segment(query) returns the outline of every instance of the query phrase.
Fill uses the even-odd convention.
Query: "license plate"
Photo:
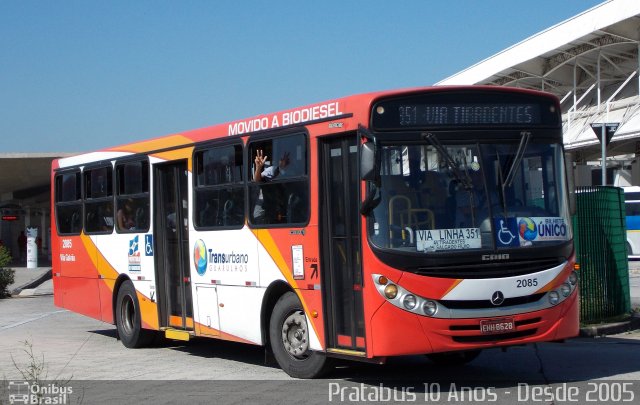
[[[503,318],[480,320],[480,330],[482,334],[497,334],[510,332],[515,330],[515,323],[512,317]]]

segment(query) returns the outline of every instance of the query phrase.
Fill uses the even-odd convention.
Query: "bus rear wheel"
[[[141,313],[137,296],[136,291],[131,281],[127,280],[121,285],[117,295],[116,308],[116,324],[119,337],[125,347],[130,348],[138,348],[147,346],[151,343],[155,336],[155,332],[141,328]]]
[[[322,353],[309,350],[310,334],[307,320],[298,297],[292,292],[287,292],[277,301],[270,319],[269,334],[272,352],[280,367],[289,375],[296,378],[316,378],[327,372],[331,365],[330,360]]]
[[[446,366],[457,366],[466,364],[472,361],[479,356],[482,350],[471,350],[467,351],[450,352],[440,353],[436,353],[428,354],[427,356],[430,360],[439,365]]]

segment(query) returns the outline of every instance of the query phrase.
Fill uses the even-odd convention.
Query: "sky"
[[[21,0],[0,0],[0,152],[85,152],[365,92],[431,85],[527,38],[603,2],[599,0],[539,0],[531,1],[497,0],[348,0],[298,1],[188,0],[175,1]]]

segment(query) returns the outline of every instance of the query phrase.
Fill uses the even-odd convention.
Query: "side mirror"
[[[376,177],[376,154],[375,147],[374,143],[369,141],[362,144],[360,154],[360,171],[361,179],[365,181],[375,181]]]
[[[567,179],[568,193],[570,215],[575,215],[577,209],[575,187],[574,167],[573,166],[574,158],[573,153],[569,152],[565,152],[564,156],[565,162],[565,167]]]

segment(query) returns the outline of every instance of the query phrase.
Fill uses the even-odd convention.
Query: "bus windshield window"
[[[565,181],[561,145],[531,142],[524,148],[519,148],[519,143],[439,144],[435,143],[382,146],[380,204],[373,210],[369,223],[369,236],[377,247],[404,251],[427,253],[452,250],[501,249],[563,243],[571,238],[565,192],[563,186]]]

